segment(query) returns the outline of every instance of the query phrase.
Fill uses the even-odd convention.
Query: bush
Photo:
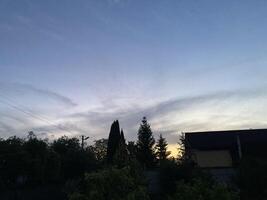
[[[171,194],[175,192],[176,188],[175,183],[182,180],[187,181],[191,179],[193,175],[193,170],[195,170],[193,165],[191,163],[187,162],[182,163],[178,163],[174,160],[165,160],[160,166],[160,181],[161,189],[163,194]]]
[[[69,200],[140,200],[148,200],[149,198],[146,188],[142,179],[137,176],[133,176],[131,171],[129,167],[126,167],[121,169],[112,168],[103,170],[98,172],[90,173],[85,175],[84,183],[79,190],[69,195]]]
[[[191,181],[186,183],[185,181],[179,181],[176,185],[176,190],[175,194],[168,198],[170,200],[236,200],[238,199],[238,195],[230,189],[225,186],[226,185],[219,184],[214,181],[210,178],[204,177],[198,177],[200,178],[196,178]]]

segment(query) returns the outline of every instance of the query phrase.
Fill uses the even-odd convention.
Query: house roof
[[[246,130],[236,130],[218,131],[196,132],[189,132],[185,133],[185,139],[187,147],[194,149],[204,150],[219,149],[231,149],[236,148],[237,144],[237,137],[239,136],[240,141],[242,148],[248,146],[251,148],[254,147],[263,146],[267,146],[267,129],[250,129]]]

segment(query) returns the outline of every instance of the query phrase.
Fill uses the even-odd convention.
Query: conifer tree
[[[121,129],[120,138],[120,143],[124,145],[126,145],[125,140],[123,129]]]
[[[137,151],[137,156],[139,161],[144,167],[148,167],[149,168],[154,166],[155,162],[155,156],[154,147],[155,141],[150,125],[147,121],[146,117],[143,117],[142,123],[140,125],[138,132]]]
[[[169,150],[168,152],[167,149],[168,144],[165,138],[161,136],[163,135],[161,133],[160,135],[156,145],[156,153],[157,159],[158,159],[160,163],[165,160],[167,159],[167,158],[170,154]]]
[[[120,129],[119,125],[119,121],[117,120],[112,123],[110,131],[108,140],[107,155],[107,161],[110,165],[113,161],[113,159],[117,149],[118,149],[121,139]]]
[[[120,139],[120,141],[118,147],[115,152],[115,154],[113,160],[115,162],[112,162],[118,166],[118,167],[122,167],[126,165],[129,159],[129,157],[127,147],[125,141],[123,130],[121,130]]]

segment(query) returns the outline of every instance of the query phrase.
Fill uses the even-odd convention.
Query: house
[[[189,132],[185,133],[185,148],[186,152],[190,155],[193,161],[201,168],[207,170],[223,181],[227,181],[234,172],[240,161],[244,156],[262,157],[267,158],[267,129],[250,129],[246,130],[235,130],[219,131],[197,132]]]

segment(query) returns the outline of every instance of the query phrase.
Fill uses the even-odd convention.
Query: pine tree
[[[178,142],[179,147],[180,146],[178,150],[178,160],[183,163],[193,163],[192,157],[192,153],[189,147],[187,141],[186,143],[185,135],[183,132],[180,138],[180,142]]]
[[[156,154],[158,159],[160,163],[165,160],[167,159],[167,158],[170,154],[169,150],[168,152],[167,149],[168,144],[166,140],[166,139],[162,137],[162,134],[160,134],[159,138],[156,145]]]
[[[113,159],[117,149],[118,149],[121,139],[120,129],[119,125],[119,121],[117,120],[112,123],[110,131],[108,140],[107,155],[107,161],[110,165],[113,161]]]
[[[140,125],[138,132],[137,151],[137,155],[138,159],[144,167],[148,167],[149,168],[154,166],[155,162],[155,155],[154,148],[155,140],[150,126],[148,122],[147,121],[146,117],[143,117],[142,123]]]

